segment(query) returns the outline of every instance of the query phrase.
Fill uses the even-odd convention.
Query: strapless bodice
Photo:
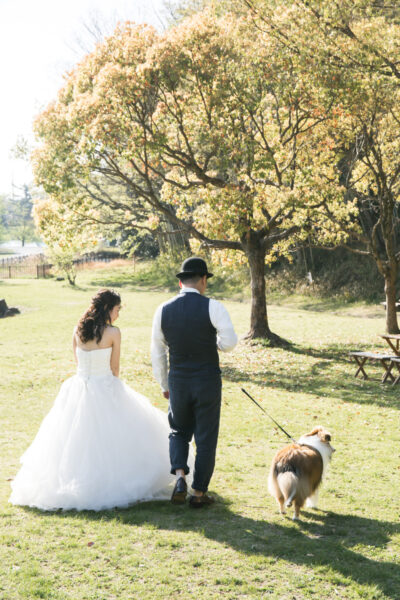
[[[92,376],[112,375],[110,363],[112,348],[98,349],[87,351],[77,347],[76,352],[77,353],[78,365],[77,374],[85,378]]]

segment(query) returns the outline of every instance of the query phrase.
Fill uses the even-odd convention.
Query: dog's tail
[[[286,471],[278,474],[277,479],[278,485],[285,500],[285,506],[290,507],[295,496],[296,496],[298,487],[299,479],[296,473],[292,471]]]

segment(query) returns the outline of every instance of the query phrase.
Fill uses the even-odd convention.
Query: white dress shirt
[[[160,385],[163,391],[168,391],[168,346],[161,328],[162,309],[165,303],[163,303],[156,310],[153,321],[151,348],[151,356],[154,376]],[[222,304],[214,299],[209,299],[209,314],[210,320],[217,332],[217,348],[222,351],[228,352],[234,348],[237,342],[237,336],[235,332],[228,312]],[[180,293],[200,293],[197,289],[189,287],[183,286]]]

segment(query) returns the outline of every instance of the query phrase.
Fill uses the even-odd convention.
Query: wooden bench
[[[397,362],[398,357],[391,355],[379,353],[369,352],[363,352],[355,351],[353,352],[349,352],[350,357],[354,359],[358,366],[354,377],[357,377],[359,373],[362,373],[364,379],[368,379],[368,375],[366,373],[364,369],[364,365],[369,361],[379,361],[382,365],[385,371],[382,377],[382,383],[386,382],[389,377],[394,384],[396,378],[392,375],[391,371],[395,363],[393,359]],[[399,372],[400,374],[400,367]]]
[[[392,357],[390,362],[389,371],[393,381],[393,385],[397,385],[400,381],[400,356],[395,356],[397,357]],[[398,371],[398,373],[397,377],[393,377],[392,372],[391,374],[392,369],[395,365],[396,366]]]
[[[396,307],[396,312],[400,312],[400,301],[396,301],[395,305]],[[381,302],[380,304],[386,309],[386,302]]]

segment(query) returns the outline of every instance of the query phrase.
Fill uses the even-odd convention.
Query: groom
[[[184,504],[187,493],[186,476],[189,472],[188,461],[189,443],[194,435],[196,446],[196,454],[192,487],[194,493],[190,498],[190,507],[199,508],[213,503],[214,499],[206,493],[214,468],[220,416],[221,396],[221,378],[219,364],[218,350],[231,351],[238,341],[227,311],[221,303],[204,296],[208,280],[213,274],[209,272],[205,261],[197,256],[185,260],[177,276],[181,290],[177,296],[158,307],[153,322],[151,354],[154,374],[162,389],[165,398],[169,399],[170,449],[171,473],[176,475],[176,483],[171,498],[172,504]],[[167,348],[169,355],[169,374],[168,369]]]

